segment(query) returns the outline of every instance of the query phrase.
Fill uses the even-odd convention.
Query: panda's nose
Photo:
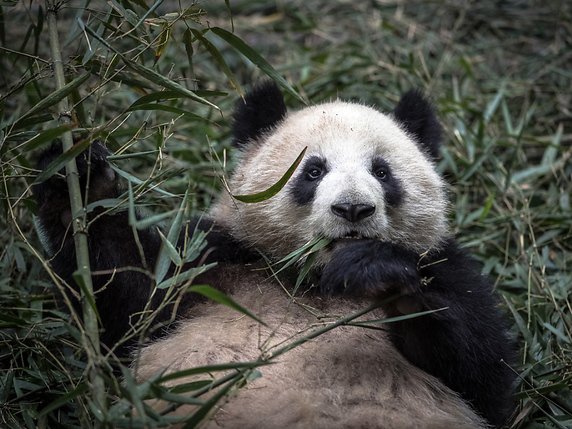
[[[367,204],[358,204],[343,203],[339,204],[335,204],[331,206],[331,210],[335,215],[343,218],[351,222],[357,222],[366,218],[374,214],[375,210],[375,206]]]

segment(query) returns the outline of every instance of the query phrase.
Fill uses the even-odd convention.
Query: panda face
[[[351,126],[338,119],[335,125],[337,135],[321,135],[317,132],[318,141],[310,147],[314,150],[309,154],[288,188],[294,204],[300,207],[310,206],[308,221],[313,225],[312,229],[319,235],[332,239],[349,238],[373,238],[388,239],[387,233],[389,220],[387,214],[398,207],[402,200],[404,190],[400,180],[395,174],[382,149],[383,145],[376,142],[375,138],[357,135],[360,123],[351,122]],[[322,110],[323,119],[332,126],[333,122],[327,119],[327,110]],[[340,116],[346,120],[348,116]]]
[[[285,187],[277,195],[262,203],[248,204],[233,201],[228,195],[220,200],[213,210],[212,215],[231,229],[237,238],[276,256],[283,256],[319,236],[339,241],[350,239],[368,238],[397,243],[420,253],[438,246],[447,235],[446,216],[446,201],[443,182],[430,159],[394,118],[364,105],[337,101],[307,108],[286,116],[273,130],[261,134],[256,141],[246,147],[229,183],[232,194],[247,194],[261,191],[277,181],[303,149],[307,148],[303,161]]]

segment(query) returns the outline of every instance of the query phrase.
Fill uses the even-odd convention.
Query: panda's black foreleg
[[[130,227],[126,211],[107,215],[102,208],[97,208],[88,214],[88,244],[93,286],[99,315],[103,326],[101,341],[110,348],[129,330],[147,304],[151,296],[151,280],[147,272],[152,271],[161,242],[156,230],[151,228],[135,231]],[[62,171],[44,182],[34,186],[33,190],[38,206],[37,226],[44,245],[49,255],[52,268],[76,293],[68,293],[73,304],[79,308],[78,294],[79,290],[73,278],[76,267],[75,249],[71,224],[72,217],[66,180]],[[119,179],[107,162],[108,151],[101,143],[93,141],[90,148],[76,158],[82,194],[88,203],[103,199],[118,197],[121,193]],[[61,152],[61,145],[54,143],[50,148],[42,153],[39,159],[39,169],[44,170]],[[126,344],[117,350],[118,355],[124,354],[128,348]],[[153,299],[158,302],[163,292],[158,290]]]
[[[165,291],[154,287],[153,275],[162,240],[155,227],[136,229],[130,225],[127,211],[105,213],[103,208],[97,208],[88,215],[88,243],[93,286],[99,315],[103,326],[101,340],[108,347],[114,346],[132,327],[142,315],[144,310],[148,313],[156,310],[164,299]],[[71,224],[72,218],[66,181],[62,171],[46,181],[34,186],[33,190],[38,206],[37,226],[54,271],[77,292],[67,294],[79,310],[78,291],[73,276],[76,269],[75,249]],[[120,196],[122,192],[119,178],[109,165],[107,157],[110,153],[99,141],[93,141],[89,149],[76,158],[82,193],[88,203]],[[246,250],[224,230],[207,218],[191,219],[184,230],[191,234],[197,229],[205,231],[207,244],[198,258],[186,267],[213,262],[247,262],[257,256]],[[39,156],[39,170],[45,170],[61,153],[61,145],[55,143]],[[172,319],[172,306],[164,306],[161,311],[154,312],[154,319],[159,325]],[[182,313],[197,300],[197,295],[185,294],[177,308]],[[134,339],[129,342],[125,342],[115,350],[117,355],[125,355]],[[214,283],[217,275],[208,272],[196,281]],[[185,232],[180,238],[180,246],[185,240]]]
[[[324,267],[321,278],[321,289],[328,293],[339,292],[358,296],[383,297],[399,294],[400,298],[387,304],[386,312],[391,316],[430,310],[443,309],[431,314],[388,324],[392,340],[401,353],[412,363],[438,378],[468,401],[478,413],[497,427],[505,422],[512,408],[514,373],[510,367],[514,360],[514,350],[507,334],[507,324],[497,305],[491,283],[479,273],[479,266],[451,239],[440,252],[420,258],[412,252],[394,245],[373,240],[360,240],[342,245],[335,250],[329,263]]]

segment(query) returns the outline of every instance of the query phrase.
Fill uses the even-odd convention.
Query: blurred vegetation
[[[451,185],[451,222],[461,241],[481,259],[485,271],[495,280],[520,342],[518,411],[513,420],[513,428],[572,427],[572,206],[572,4],[566,0],[483,0],[257,1],[212,1],[197,5],[188,2],[127,0],[58,2],[57,24],[68,86],[56,92],[46,21],[48,2],[2,1],[0,7],[0,427],[70,427],[100,425],[112,427],[162,426],[169,418],[154,414],[141,399],[158,396],[181,402],[186,389],[168,390],[151,381],[137,386],[123,367],[122,378],[112,371],[103,355],[95,362],[107,390],[103,409],[93,399],[93,385],[85,376],[88,363],[80,345],[80,329],[54,302],[55,287],[32,221],[36,208],[29,189],[37,176],[34,155],[70,129],[78,143],[101,138],[116,154],[112,162],[133,183],[135,201],[160,214],[179,207],[187,190],[192,211],[204,210],[220,188],[221,163],[227,162],[231,105],[251,84],[267,74],[280,80],[291,108],[334,98],[355,99],[390,111],[403,91],[416,86],[432,96],[447,133],[440,168]],[[67,95],[73,107],[70,124],[63,123],[56,103]],[[189,427],[201,419],[202,414],[189,421]],[[186,387],[197,392],[205,385]]]

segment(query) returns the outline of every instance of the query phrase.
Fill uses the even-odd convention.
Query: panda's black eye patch
[[[307,204],[313,200],[317,186],[321,180],[328,172],[325,160],[317,156],[312,156],[303,164],[301,174],[298,175],[291,187],[291,192],[296,203],[303,205]]]
[[[392,173],[392,171],[387,161],[380,157],[376,157],[372,162],[371,173],[381,184],[383,188],[386,202],[390,206],[398,206],[402,198],[403,190],[399,181]]]

